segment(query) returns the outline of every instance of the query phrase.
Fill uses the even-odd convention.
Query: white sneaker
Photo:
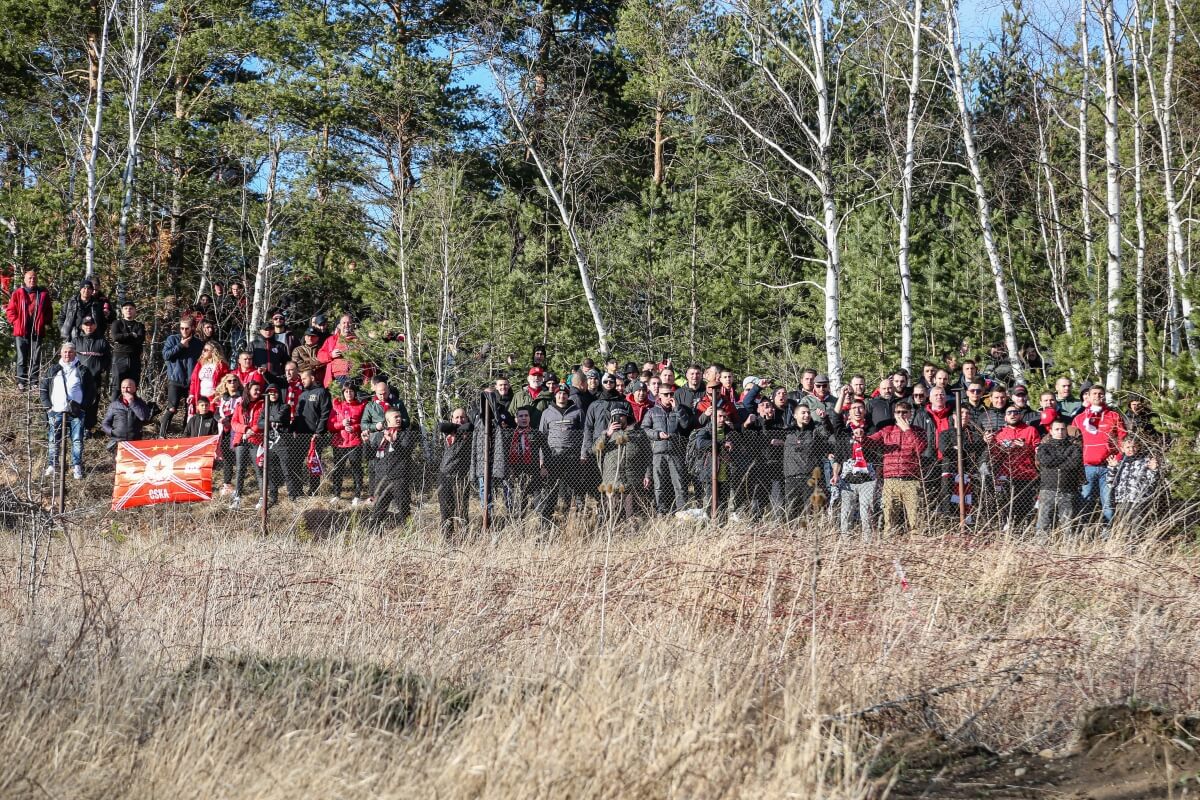
[[[75,480],[82,480],[83,476],[83,471],[81,466],[75,465],[72,469],[72,475]]]
[[[228,507],[232,510],[236,510],[240,508],[241,502],[241,498],[237,495],[233,495],[233,496]]]
[[[356,508],[360,505],[360,501],[358,497],[355,497],[351,500],[350,505],[352,508]]]
[[[46,467],[43,473],[44,477],[53,477],[56,472],[56,467],[53,465],[51,465]]]
[[[261,498],[260,498],[256,504],[254,508],[255,511],[261,511],[263,507],[263,502]]]
[[[740,523],[744,521],[742,515],[736,512],[732,512],[729,516],[730,522],[736,523]]]

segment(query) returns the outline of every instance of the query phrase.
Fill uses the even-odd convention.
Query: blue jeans
[[[54,467],[57,463],[60,442],[59,438],[63,417],[66,416],[68,421],[72,446],[71,445],[72,466],[82,466],[84,431],[84,418],[57,412],[47,412],[48,422],[48,442],[49,450],[48,465]]]
[[[1095,504],[1097,492],[1098,493],[1103,515],[1106,522],[1111,520],[1113,516],[1113,511],[1110,488],[1108,482],[1108,470],[1106,466],[1084,466],[1085,480],[1081,493],[1082,504],[1076,513],[1082,513],[1086,510],[1090,511]]]
[[[506,480],[493,477],[492,481],[490,502],[485,501],[485,489],[484,480],[482,476],[477,479],[478,489],[478,494],[481,505],[487,505],[489,517],[493,514],[493,503],[495,502],[498,492],[503,498],[505,509],[511,509],[512,505],[512,487]]]

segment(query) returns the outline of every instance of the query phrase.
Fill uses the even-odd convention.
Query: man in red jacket
[[[1036,501],[1039,475],[1036,459],[1036,453],[1041,437],[1037,428],[1025,422],[1023,409],[1011,403],[1005,410],[1005,426],[994,434],[990,442],[991,458],[998,486],[1006,482],[1008,491],[998,491],[1001,506],[1006,506],[1006,526],[1014,527],[1031,516]]]
[[[52,315],[52,304],[49,291],[37,285],[37,271],[29,268],[23,275],[23,285],[13,291],[6,309],[6,316],[13,329],[16,347],[16,374],[19,390],[24,391],[31,386],[38,386],[40,378],[40,347],[45,335],[46,327]]]
[[[884,529],[893,529],[893,506],[899,502],[904,508],[907,528],[910,533],[914,531],[920,520],[919,505],[922,472],[921,457],[928,444],[924,433],[912,427],[913,408],[908,400],[902,400],[894,407],[894,423],[865,438],[866,451],[882,454],[883,475],[882,498]],[[876,463],[877,456],[867,458]],[[856,429],[855,436],[861,436]]]
[[[1121,414],[1105,405],[1105,389],[1099,384],[1091,386],[1084,395],[1084,404],[1070,425],[1079,430],[1083,447],[1083,457],[1085,480],[1081,495],[1083,503],[1079,511],[1090,510],[1094,507],[1098,495],[1105,521],[1111,521],[1113,514],[1113,509],[1108,481],[1107,461],[1110,456],[1116,456],[1127,433]]]

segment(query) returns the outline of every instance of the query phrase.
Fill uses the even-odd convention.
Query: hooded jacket
[[[180,334],[176,332],[168,336],[164,342],[162,349],[162,358],[166,365],[168,381],[175,384],[186,386],[190,384],[192,372],[203,350],[204,344],[198,337],[193,335],[185,346]]]
[[[1036,429],[1020,421],[1016,426],[1006,426],[997,432],[991,446],[992,463],[996,466],[996,475],[1018,481],[1033,481],[1039,478],[1036,462],[1036,451],[1040,441],[1040,437]]]
[[[1108,457],[1119,453],[1119,446],[1126,436],[1126,430],[1122,416],[1117,412],[1103,405],[1096,409],[1085,406],[1075,417],[1071,425],[1080,431],[1083,448],[1083,459],[1085,466],[1105,466]]]
[[[331,401],[331,411],[327,423],[327,429],[333,433],[331,445],[336,448],[347,448],[359,446],[363,442],[361,425],[366,403],[356,399],[349,401],[337,397]]]
[[[1060,440],[1049,437],[1043,439],[1036,452],[1036,458],[1039,469],[1040,489],[1055,491],[1077,492],[1083,482],[1082,448],[1078,440],[1073,437],[1067,436]]]

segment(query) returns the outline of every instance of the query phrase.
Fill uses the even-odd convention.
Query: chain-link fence
[[[549,530],[569,524],[587,527],[654,517],[791,526],[824,524],[849,535],[872,537],[891,531],[1106,531],[1116,524],[1179,531],[1193,525],[1192,505],[1172,499],[1171,486],[1186,478],[1174,471],[1161,442],[1131,437],[1098,460],[1072,436],[1059,440],[1038,431],[1018,438],[956,425],[935,435],[918,427],[905,432],[893,426],[867,435],[845,426],[771,427],[765,422],[733,424],[703,416],[687,425],[664,424],[660,415],[549,413],[531,416],[528,428],[496,423],[486,409],[423,429],[406,415],[334,418],[321,433],[309,433],[287,403],[278,402],[241,430],[215,417],[175,421],[169,435],[218,435],[209,505],[235,512],[263,511],[264,527],[271,515],[318,508],[391,525],[405,524],[420,507],[452,537],[529,523]],[[10,487],[24,483],[22,501],[61,511],[93,510],[111,498],[115,439],[69,415],[47,415],[31,394],[14,394],[5,447]],[[142,426],[146,439],[158,433],[156,418]]]

